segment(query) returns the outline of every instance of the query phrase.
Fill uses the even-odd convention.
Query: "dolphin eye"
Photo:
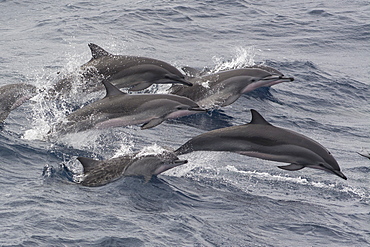
[[[323,169],[326,169],[326,166],[323,164],[319,164],[317,165]]]

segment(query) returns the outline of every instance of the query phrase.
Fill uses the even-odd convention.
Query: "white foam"
[[[231,60],[226,60],[226,62],[224,58],[214,56],[213,59],[214,64],[215,62],[215,67],[212,71],[213,73],[226,70],[233,69],[243,68],[246,67],[255,65],[254,58],[256,54],[255,55],[255,50],[254,46],[249,46],[251,47],[236,47],[234,51],[235,55],[234,56]]]
[[[153,145],[145,147],[136,155],[138,157],[161,154],[166,151],[167,151],[166,149],[156,144],[153,144]]]
[[[366,200],[370,199],[370,196],[364,191],[359,188],[355,188],[349,185],[342,184],[338,183],[327,183],[314,181],[310,181],[307,179],[300,176],[296,177],[291,177],[287,175],[276,175],[270,174],[266,172],[250,171],[245,171],[239,170],[233,166],[229,165],[225,167],[229,171],[245,175],[250,177],[254,177],[265,180],[280,181],[288,182],[302,185],[306,185],[311,186],[317,188],[321,188],[325,189],[334,190],[345,193],[350,194],[354,194],[362,199]]]

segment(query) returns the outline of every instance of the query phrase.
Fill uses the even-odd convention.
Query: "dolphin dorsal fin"
[[[77,159],[79,160],[83,167],[84,173],[88,173],[89,172],[100,163],[100,161],[89,158],[83,157],[78,157]]]
[[[268,125],[272,125],[266,121],[256,110],[252,109],[251,110],[252,115],[252,119],[250,123],[251,124],[257,124]]]
[[[95,59],[105,56],[111,56],[113,55],[106,51],[104,49],[97,45],[92,43],[89,43],[88,45],[91,51],[92,55],[93,58]]]
[[[108,81],[106,80],[105,80],[101,83],[103,83],[106,89],[106,94],[105,98],[107,97],[119,95],[123,95],[127,94],[121,91],[115,86]]]
[[[193,77],[200,76],[201,72],[201,70],[191,67],[187,66],[185,66],[180,69],[183,70],[188,76]]]

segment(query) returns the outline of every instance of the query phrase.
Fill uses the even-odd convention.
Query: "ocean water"
[[[370,150],[370,43],[370,6],[368,1],[225,1],[56,1],[14,1],[0,0],[0,86],[12,83],[30,83],[40,88],[40,94],[12,112],[0,129],[0,217],[0,246],[298,246],[370,246],[370,160],[358,155],[360,150]],[[103,96],[104,92],[86,94],[79,92],[78,84],[70,96],[63,100],[46,100],[42,91],[51,87],[63,74],[77,74],[78,66],[88,61],[91,55],[87,45],[90,41],[115,54],[140,55],[164,60],[178,67],[186,65],[197,68],[224,69],[262,63],[278,69],[288,76],[293,76],[295,81],[257,90],[243,96],[233,104],[210,113],[190,116],[166,122],[154,128],[143,131],[137,126],[85,132],[49,139],[46,134],[53,125],[71,111]],[[90,188],[76,184],[65,166],[77,173],[83,169],[76,160],[77,155],[105,159],[131,152],[143,150],[156,151],[163,147],[175,149],[192,137],[210,130],[249,122],[251,108],[258,110],[272,124],[304,134],[318,141],[331,151],[348,180],[343,180],[331,174],[311,169],[289,172],[276,168],[282,164],[229,153],[196,152],[181,157],[189,163],[168,171],[147,183],[138,178],[124,178],[102,187]],[[166,92],[166,87],[151,87],[150,92]]]

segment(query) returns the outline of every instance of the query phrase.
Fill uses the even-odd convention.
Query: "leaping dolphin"
[[[28,84],[21,83],[19,84],[11,84],[0,87],[0,123],[2,123],[7,117],[12,110],[16,108],[22,104],[27,100],[36,95],[36,87],[32,85]]]
[[[269,123],[255,110],[251,110],[252,115],[252,119],[250,123],[238,126],[223,128],[207,132],[191,139],[174,152],[178,155],[184,154],[196,151],[223,151],[234,152],[239,154],[273,161],[291,163],[290,165],[277,167],[285,170],[294,171],[299,170],[305,167],[319,169],[330,172],[344,179],[348,179],[340,170],[338,163],[327,149],[317,142],[301,134],[285,129],[273,126]]]
[[[158,125],[167,119],[179,117],[197,113],[204,110],[199,107],[195,102],[185,97],[167,94],[130,94],[124,93],[107,81],[102,82],[106,88],[106,96],[102,99],[85,106],[79,109],[67,116],[68,122],[57,125],[57,131],[63,133],[84,131],[88,129],[95,128],[99,129],[103,128],[123,126],[138,124],[143,124],[141,128],[146,129],[154,127]]]
[[[85,186],[101,186],[114,181],[124,176],[139,176],[143,177],[147,183],[152,177],[177,166],[187,163],[187,160],[181,160],[172,152],[166,151],[161,154],[153,155],[147,155],[141,156],[137,154],[122,156],[108,160],[102,161],[92,159],[83,157],[76,158],[83,164],[84,178],[81,184]]]
[[[212,106],[219,106],[221,107],[229,105],[233,103],[243,94],[261,87],[268,87],[282,82],[293,81],[294,77],[286,77],[282,74],[272,73],[264,69],[258,68],[244,68],[240,69],[235,69],[202,76],[191,79],[189,80],[193,83],[193,87],[185,87],[181,85],[173,85],[170,90],[170,93],[187,97],[193,100],[203,107],[208,108]],[[191,71],[191,75],[197,72]],[[186,70],[190,71],[188,67]]]
[[[118,55],[114,55],[106,51],[98,45],[90,43],[88,45],[92,54],[91,60],[81,66],[82,74],[83,78],[88,79],[89,83],[97,87],[88,86],[83,90],[90,91],[95,91],[101,89],[100,84],[100,80],[108,80],[119,88],[129,88],[130,91],[138,91],[146,88],[154,84],[160,84],[179,83],[188,86],[192,86],[192,83],[186,80],[183,74],[175,67],[163,61],[151,58],[138,56]],[[55,91],[60,92],[71,87],[74,78],[66,77],[56,83],[54,87]]]

